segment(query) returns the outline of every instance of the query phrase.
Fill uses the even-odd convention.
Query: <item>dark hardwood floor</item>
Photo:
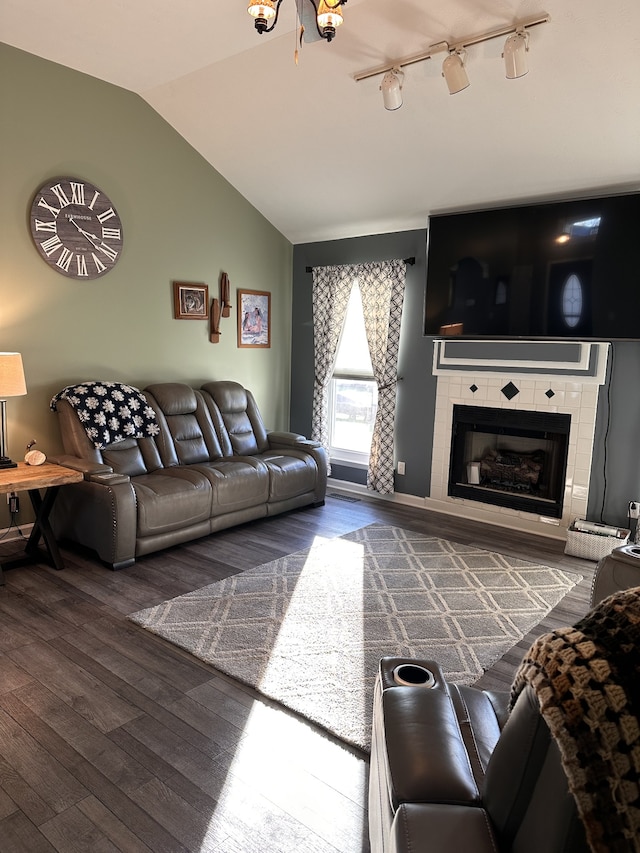
[[[63,547],[67,567],[59,573],[42,564],[10,570],[0,591],[0,851],[34,853],[41,851],[120,851],[252,853],[363,853],[368,850],[366,815],[367,758],[167,643],[130,623],[127,614],[311,545],[315,536],[335,537],[377,520],[582,573],[584,578],[534,631],[484,674],[479,685],[506,689],[524,652],[538,633],[575,621],[587,611],[594,563],[564,556],[562,543],[378,500],[350,502],[329,496],[324,507],[299,511],[232,529],[140,560],[130,569],[112,573],[87,554]],[[21,546],[15,542],[0,549],[3,556]]]

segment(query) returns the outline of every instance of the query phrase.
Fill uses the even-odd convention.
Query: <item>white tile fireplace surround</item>
[[[473,341],[462,339],[434,340],[433,374],[437,377],[437,384],[430,496],[425,499],[426,506],[443,512],[558,538],[566,539],[566,530],[574,517],[586,517],[599,387],[605,382],[609,343],[562,341]],[[535,513],[494,506],[466,498],[453,497],[448,494],[449,469],[454,405],[568,414],[571,418],[562,517],[552,518]]]

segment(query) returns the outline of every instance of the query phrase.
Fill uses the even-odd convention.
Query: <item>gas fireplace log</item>
[[[491,451],[489,455],[484,457],[480,462],[480,473],[481,481],[487,481],[506,485],[513,484],[532,487],[537,486],[543,469],[544,451],[536,451],[530,454],[523,454],[495,451]]]

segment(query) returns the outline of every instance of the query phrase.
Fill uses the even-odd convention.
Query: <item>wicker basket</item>
[[[568,529],[565,550],[565,554],[590,560],[597,561],[610,554],[613,550],[626,544],[630,535],[630,530],[618,527],[616,535],[606,535],[589,531],[577,530],[574,525],[582,519],[576,519]]]

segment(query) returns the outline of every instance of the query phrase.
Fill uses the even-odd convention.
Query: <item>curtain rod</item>
[[[414,266],[416,261],[415,257],[412,257],[404,259],[405,264],[413,266],[413,264]],[[314,267],[310,266],[306,266],[306,271],[307,273],[311,273],[313,271]],[[322,265],[317,265],[320,266]]]

